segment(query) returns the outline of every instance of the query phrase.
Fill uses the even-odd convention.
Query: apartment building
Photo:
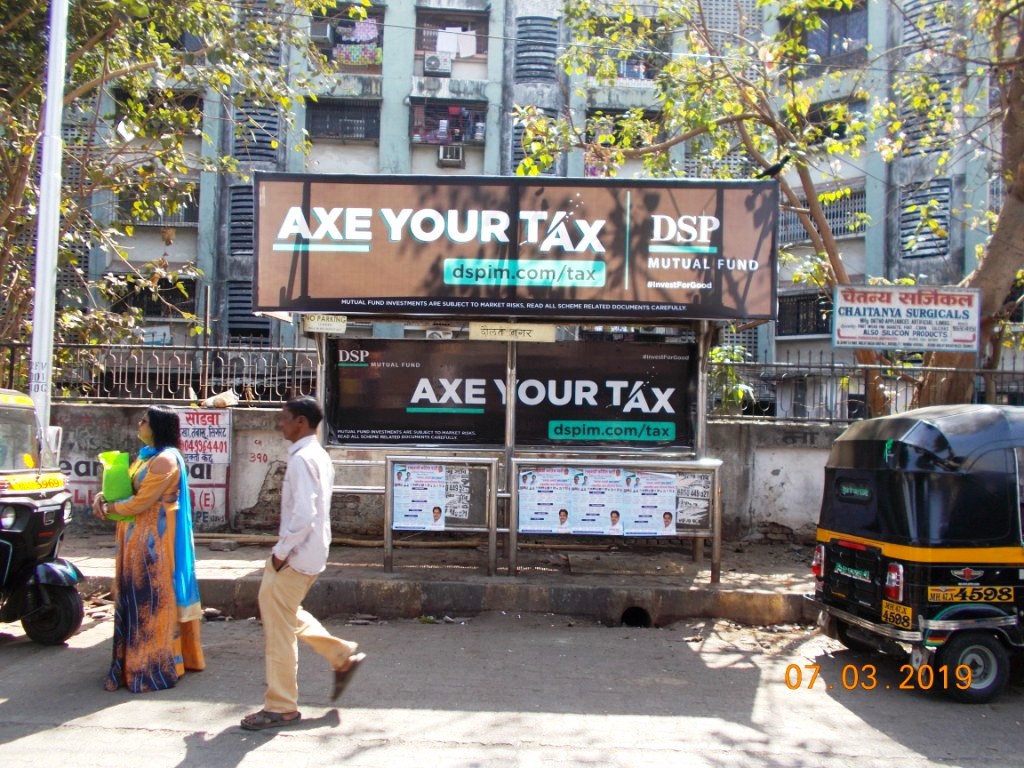
[[[521,133],[510,117],[514,106],[532,104],[552,114],[613,114],[632,108],[657,109],[653,88],[659,62],[648,53],[622,60],[613,86],[567,76],[556,63],[568,40],[558,0],[389,0],[372,4],[365,19],[352,20],[344,9],[305,20],[310,38],[333,65],[333,73],[319,77],[291,127],[272,109],[222,104],[215,96],[204,101],[204,130],[216,145],[200,151],[232,153],[243,169],[311,173],[511,175],[522,158]],[[932,148],[924,141],[915,147],[914,131],[926,132],[908,116],[909,150],[892,163],[869,151],[858,158],[822,158],[812,171],[826,190],[839,179],[853,191],[827,208],[854,283],[875,275],[893,279],[911,275],[924,284],[953,284],[974,267],[976,250],[989,234],[968,212],[999,205],[990,156],[963,152],[936,178]],[[215,343],[291,344],[298,336],[294,324],[252,315],[253,185],[241,175],[198,174],[199,199],[170,219],[157,219],[136,227],[130,258],[143,262],[162,256],[172,264],[194,261],[205,273],[183,303],[211,321]],[[828,98],[852,100],[863,91],[886,92],[889,76],[885,67],[868,64],[870,51],[887,50],[923,34],[947,34],[935,10],[941,0],[905,0],[898,9],[883,0],[864,0],[845,10],[825,13],[823,29],[809,43],[833,71],[847,68],[851,77],[834,81]],[[779,321],[741,331],[723,328],[723,342],[743,345],[751,359],[772,361],[825,355],[852,358],[848,351],[831,349],[830,297],[793,279],[785,265],[780,276]],[[778,27],[778,16],[758,8],[755,0],[704,0],[710,24],[718,30],[753,33]],[[779,245],[798,256],[808,250],[808,239],[793,211],[781,212]],[[159,343],[183,338],[173,319],[152,305],[150,342]],[[685,176],[700,177],[706,170],[699,152],[681,145],[672,159]],[[592,175],[581,152],[560,157],[550,174],[572,177]],[[949,236],[941,237],[922,230],[919,203],[926,200]],[[302,58],[287,51],[270,51],[285,67],[302,68]],[[680,40],[667,39],[661,57],[684,53]],[[643,172],[638,162],[619,169],[620,178]],[[92,259],[97,274],[111,267],[104,258]],[[978,84],[978,103],[988,100],[985,84]],[[107,202],[114,215],[125,215],[115,200]],[[300,150],[304,138],[309,140],[309,152]]]

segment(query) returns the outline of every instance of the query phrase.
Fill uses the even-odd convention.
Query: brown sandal
[[[350,657],[345,667],[341,670],[333,670],[333,681],[330,699],[333,702],[338,698],[348,685],[360,665],[366,657],[366,653],[359,653]]]
[[[297,723],[301,720],[301,713],[296,711],[293,717],[288,717],[283,713],[277,713],[262,710],[246,715],[241,721],[241,727],[246,730],[262,730],[272,728],[288,726]]]

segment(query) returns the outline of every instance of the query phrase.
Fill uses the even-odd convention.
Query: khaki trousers
[[[302,639],[318,654],[326,659],[332,670],[341,668],[357,648],[357,644],[334,637],[309,613],[300,605],[318,577],[298,573],[286,565],[277,572],[268,558],[262,578],[258,600],[265,638],[266,690],[264,708],[267,712],[286,713],[297,711],[298,695],[297,673],[298,667],[298,638]]]

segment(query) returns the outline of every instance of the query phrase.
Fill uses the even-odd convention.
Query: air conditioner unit
[[[424,75],[428,76],[449,77],[452,72],[452,54],[447,52],[443,53],[427,53],[424,58]]]
[[[310,39],[316,46],[327,47],[334,45],[335,32],[333,24],[328,21],[312,21],[310,27]]]
[[[425,338],[429,340],[449,340],[453,338],[453,331],[449,329],[429,328],[425,332]]]
[[[460,145],[449,144],[438,146],[438,158],[437,163],[438,167],[452,167],[465,168],[464,146]]]

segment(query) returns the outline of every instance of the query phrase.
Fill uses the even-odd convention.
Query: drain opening
[[[652,624],[650,615],[644,608],[634,606],[626,609],[623,613],[621,619],[621,624],[629,627],[650,628]]]

